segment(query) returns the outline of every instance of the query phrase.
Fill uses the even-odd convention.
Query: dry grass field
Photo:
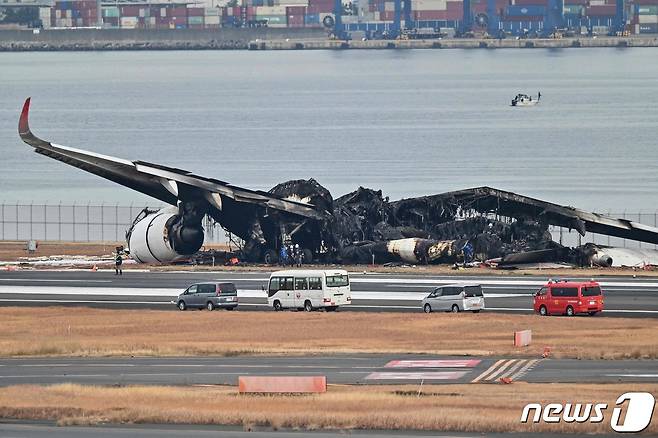
[[[381,313],[261,312],[121,310],[51,307],[1,307],[0,314],[0,350],[3,356],[120,356],[132,355],[155,356],[225,355],[271,353],[292,354],[343,352],[396,352],[453,355],[492,355],[539,356],[546,345],[551,347],[553,357],[590,358],[658,358],[658,320],[637,318],[565,317],[543,317],[532,315],[507,315],[490,313],[470,314]],[[534,341],[530,347],[513,348],[513,331],[532,328]],[[208,334],[202,337],[190,338],[190,332]]]
[[[57,420],[60,425],[111,423],[179,423],[241,425],[246,429],[258,426],[277,428],[330,429],[405,429],[482,432],[486,431],[602,433],[611,431],[609,424],[615,400],[622,393],[632,391],[658,392],[657,384],[641,385],[626,384],[596,385],[532,384],[515,383],[511,385],[472,385],[424,386],[419,396],[418,386],[387,386],[365,387],[330,386],[326,394],[297,396],[275,395],[238,395],[236,388],[222,387],[100,387],[65,384],[50,386],[16,386],[0,388],[0,417],[8,418]],[[608,403],[604,422],[597,424],[523,424],[519,421],[523,407],[530,402],[546,404],[553,402]],[[658,433],[658,422],[654,421],[645,432]]]

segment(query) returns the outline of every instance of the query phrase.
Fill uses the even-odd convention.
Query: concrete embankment
[[[498,48],[585,48],[608,47],[658,47],[658,37],[601,37],[595,38],[583,37],[581,38],[547,39],[474,39],[411,40],[400,40],[394,41],[386,40],[348,41],[325,40],[299,41],[251,41],[248,49],[255,50],[321,49],[445,49]]]
[[[273,43],[278,41],[319,39],[326,38],[326,33],[323,29],[288,28],[265,28],[247,29],[223,28],[198,30],[192,29],[164,29],[154,30],[132,29],[74,29],[42,30],[37,33],[24,30],[12,30],[0,31],[0,51],[30,51],[105,50],[165,50],[248,49],[250,41],[265,40]]]
[[[267,28],[245,29],[224,28],[203,30],[183,29],[168,30],[115,29],[91,29],[43,30],[37,33],[25,30],[7,31],[0,31],[0,51],[132,50],[224,50],[239,49],[260,50],[377,49],[456,49],[479,48],[568,48],[591,47],[658,47],[658,37],[603,37],[593,38],[587,37],[556,39],[453,39],[431,40],[396,40],[341,41],[327,39],[326,31],[322,29],[298,28]]]

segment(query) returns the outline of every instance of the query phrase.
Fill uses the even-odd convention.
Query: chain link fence
[[[66,205],[62,204],[2,203],[0,207],[0,240],[83,241],[105,241],[109,242],[124,241],[126,232],[139,212],[145,207],[154,210],[166,207],[162,205],[145,206],[141,205],[80,204]],[[644,243],[592,233],[581,236],[577,231],[551,225],[549,229],[555,241],[571,247],[590,242],[602,245],[622,247],[658,249],[657,245]],[[658,211],[630,213],[624,212],[618,213],[612,212],[602,213],[608,216],[625,219],[654,227],[658,226]],[[226,243],[228,238],[222,227],[207,216],[204,221],[205,243]]]
[[[125,241],[125,234],[136,216],[146,207],[151,210],[156,210],[166,207],[162,205],[136,205],[80,204],[66,205],[62,204],[2,203],[0,207],[0,240],[16,240],[61,241],[110,242]],[[220,243],[225,241],[225,233],[222,228],[207,216],[204,224],[206,239],[206,243]]]

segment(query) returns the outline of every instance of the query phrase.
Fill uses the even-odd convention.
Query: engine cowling
[[[128,244],[131,256],[139,263],[169,263],[193,254],[201,248],[204,238],[204,231],[200,223],[185,221],[179,213],[179,208],[171,207],[147,214],[142,218],[136,221],[129,233]]]

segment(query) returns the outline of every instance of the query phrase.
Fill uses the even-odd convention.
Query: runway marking
[[[467,371],[443,371],[439,372],[377,372],[366,375],[365,380],[456,380],[461,378],[469,372]]]
[[[392,360],[385,365],[385,368],[472,368],[478,365],[482,361],[477,359],[469,359],[465,360]]]
[[[112,283],[112,280],[95,280],[73,279],[42,279],[20,278],[0,278],[0,281],[4,281],[7,282],[11,281],[30,282],[68,282],[89,283]]]
[[[607,374],[604,376],[615,377],[631,377],[650,378],[658,378],[658,374]]]
[[[539,362],[538,358],[533,360],[526,359],[500,359],[479,375],[475,379],[471,380],[471,383],[485,382],[494,382],[502,378],[509,378],[515,380],[523,376]]]

